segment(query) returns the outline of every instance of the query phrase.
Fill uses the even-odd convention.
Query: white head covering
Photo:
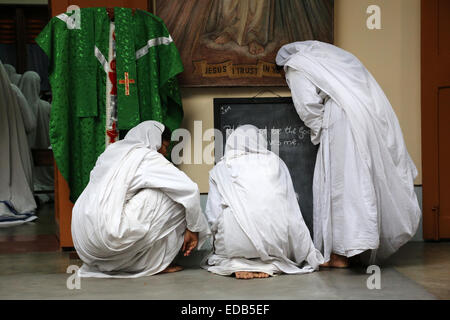
[[[145,121],[130,130],[126,135],[124,139],[125,141],[136,142],[142,143],[145,147],[157,151],[161,147],[162,141],[162,134],[165,128],[164,125],[156,121]]]
[[[18,85],[19,82],[21,78],[21,74],[18,74],[16,71],[15,67],[9,64],[5,64],[4,66],[10,80],[12,84],[17,85]]]
[[[106,179],[107,174],[112,175],[122,166],[122,162],[133,154],[135,160],[138,156],[137,162],[140,162],[145,155],[150,150],[156,151],[161,147],[162,133],[165,127],[164,125],[156,121],[151,120],[149,121],[144,121],[129,131],[123,140],[118,141],[108,146],[104,152],[99,157],[94,168],[91,172],[90,179],[91,183],[96,183]],[[139,150],[138,153],[134,151]]]
[[[299,53],[303,53],[307,51],[310,51],[314,46],[319,44],[319,41],[310,40],[308,41],[300,41],[287,44],[280,48],[280,49],[277,54],[276,59],[276,64],[282,66],[284,66],[293,55]]]
[[[5,70],[7,73],[9,78],[11,79],[11,76],[16,73],[16,71],[15,67],[9,64],[5,64],[3,65],[5,69]]]
[[[247,124],[238,127],[227,139],[225,147],[225,160],[234,158],[241,155],[253,153],[258,154],[267,154],[270,152],[267,148],[267,140],[257,127],[249,124]]]
[[[38,112],[39,103],[40,99],[40,76],[36,72],[32,71],[26,71],[23,75],[19,82],[18,86],[27,100],[29,104],[30,108],[31,108],[36,116]]]

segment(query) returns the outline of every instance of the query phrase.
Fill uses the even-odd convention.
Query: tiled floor
[[[0,228],[0,254],[8,254],[32,252],[54,252],[59,251],[59,244],[56,235],[57,226],[54,219],[53,207],[53,203],[48,203],[41,206],[38,212],[38,219],[32,222],[14,227]]]
[[[450,242],[413,242],[406,245],[387,262],[386,266],[392,266],[398,271],[407,277],[411,279],[423,287],[438,298],[443,299],[450,299]]]
[[[58,251],[55,235],[56,227],[53,221],[53,213],[51,204],[41,208],[39,220],[29,224],[7,229],[0,229],[0,299],[437,299],[450,299],[450,243],[435,243],[409,242],[381,267],[381,290],[369,290],[366,285],[369,275],[365,269],[357,268],[342,270],[323,270],[311,274],[292,276],[283,275],[271,278],[245,281],[214,275],[196,267],[202,254],[198,253],[189,259],[181,258],[177,262],[187,267],[184,271],[173,274],[166,274],[136,279],[81,279],[81,290],[71,290],[67,289],[67,281],[70,276],[66,271],[69,265],[81,265],[81,261],[71,259],[69,252]]]

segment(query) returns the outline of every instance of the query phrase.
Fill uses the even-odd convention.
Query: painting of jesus
[[[165,23],[181,54],[185,70],[179,79],[182,86],[286,86],[285,82],[274,61],[278,49],[283,45],[294,41],[315,40],[333,43],[333,0],[174,0],[168,1],[156,0],[154,11]]]

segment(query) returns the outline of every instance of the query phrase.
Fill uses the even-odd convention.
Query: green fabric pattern
[[[81,29],[68,29],[65,21],[54,16],[35,40],[49,57],[49,79],[53,95],[50,123],[50,138],[56,163],[61,173],[69,184],[71,201],[75,202],[89,181],[89,177],[98,157],[105,150],[106,96],[106,72],[95,55],[95,46],[107,60],[109,44],[109,31],[110,21],[105,8],[81,8]],[[130,94],[125,96],[125,86],[118,83],[118,130],[128,130],[143,121],[154,120],[162,122],[172,130],[179,128],[183,117],[183,110],[176,75],[182,72],[183,68],[179,53],[173,42],[151,46],[146,54],[136,60],[136,52],[147,44],[149,40],[162,37],[170,37],[166,27],[161,19],[148,12],[137,9],[133,16],[131,8],[115,8],[117,81],[124,79],[124,73],[128,72],[129,79],[135,82],[129,84]]]

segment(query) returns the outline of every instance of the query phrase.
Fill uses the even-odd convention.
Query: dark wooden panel
[[[450,237],[450,207],[448,201],[450,194],[448,190],[449,172],[447,167],[450,159],[448,154],[450,137],[450,133],[447,128],[450,122],[448,88],[450,84],[450,0],[422,0],[421,5],[421,69],[422,77],[421,81],[422,137],[423,196],[423,238],[430,240],[437,240]]]
[[[440,238],[450,238],[450,88],[445,88],[440,90],[439,91],[438,115],[439,141],[438,139],[439,147],[439,196],[440,201],[439,208],[439,234]]]
[[[32,149],[33,161],[36,167],[37,166],[53,166],[54,159],[52,150],[46,149]]]
[[[26,40],[25,17],[23,8],[16,8],[16,35],[17,43],[16,41],[17,58],[16,73],[23,74],[27,69],[27,59]]]
[[[439,0],[438,7],[438,27],[439,39],[438,37],[439,45],[439,55],[450,55],[450,19],[449,15],[450,11],[450,1],[446,0]]]

